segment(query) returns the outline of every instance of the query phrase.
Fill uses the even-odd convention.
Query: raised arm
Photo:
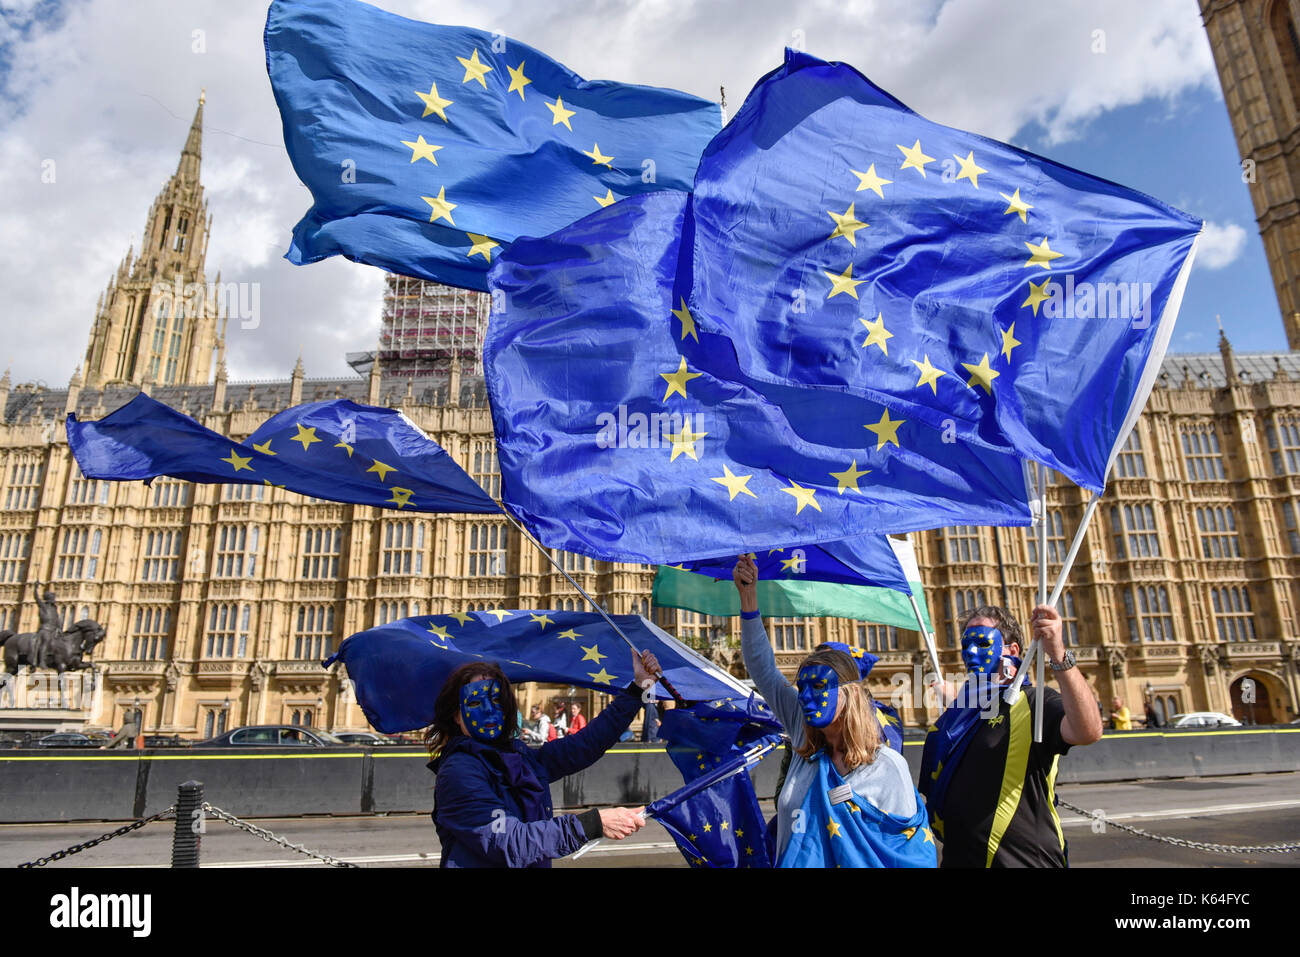
[[[739,593],[742,618],[742,656],[747,670],[757,689],[787,731],[796,747],[802,742],[804,721],[796,689],[788,683],[777,667],[773,651],[759,613],[757,594],[757,569],[752,558],[745,556],[739,560],[732,574]]]
[[[1060,736],[1068,745],[1089,745],[1101,739],[1103,731],[1098,703],[1081,672],[1076,666],[1056,673],[1065,713],[1060,726]],[[1049,605],[1039,605],[1033,611],[1031,618],[1034,638],[1042,643],[1042,649],[1053,663],[1060,664],[1065,654],[1060,614]]]

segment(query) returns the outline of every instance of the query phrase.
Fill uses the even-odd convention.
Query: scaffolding
[[[490,298],[486,293],[446,286],[432,282],[390,273],[386,277],[377,354],[385,374],[404,377],[446,379],[452,362],[458,363],[461,376],[480,376],[482,372],[481,345],[489,314]]]

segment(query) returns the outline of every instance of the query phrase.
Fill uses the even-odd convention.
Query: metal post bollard
[[[179,785],[176,807],[171,866],[175,868],[198,868],[200,855],[200,835],[204,832],[203,801],[203,784],[192,780]]]

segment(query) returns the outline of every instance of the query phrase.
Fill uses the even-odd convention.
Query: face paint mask
[[[1003,640],[1001,630],[991,626],[973,626],[966,629],[962,637],[962,658],[968,672],[979,674],[993,674],[998,671],[1003,649]]]
[[[469,736],[477,740],[488,742],[498,740],[504,729],[504,714],[501,704],[501,685],[495,678],[476,681],[462,686],[460,693],[460,713]]]
[[[797,679],[799,699],[807,724],[812,727],[823,728],[833,723],[838,705],[839,685],[839,677],[833,668],[822,664],[809,664],[800,669]]]

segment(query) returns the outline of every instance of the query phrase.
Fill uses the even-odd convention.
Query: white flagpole
[[[1040,524],[1038,538],[1038,604],[1047,604],[1047,564],[1048,518],[1046,495],[1046,485],[1047,467],[1039,462],[1038,467],[1038,494],[1040,506]],[[1037,686],[1033,741],[1042,742],[1042,720],[1043,716],[1046,654],[1039,648],[1035,662]]]
[[[920,632],[931,660],[937,680],[943,682],[943,675],[933,635],[927,628],[915,596],[909,592],[908,596],[912,606]]]

